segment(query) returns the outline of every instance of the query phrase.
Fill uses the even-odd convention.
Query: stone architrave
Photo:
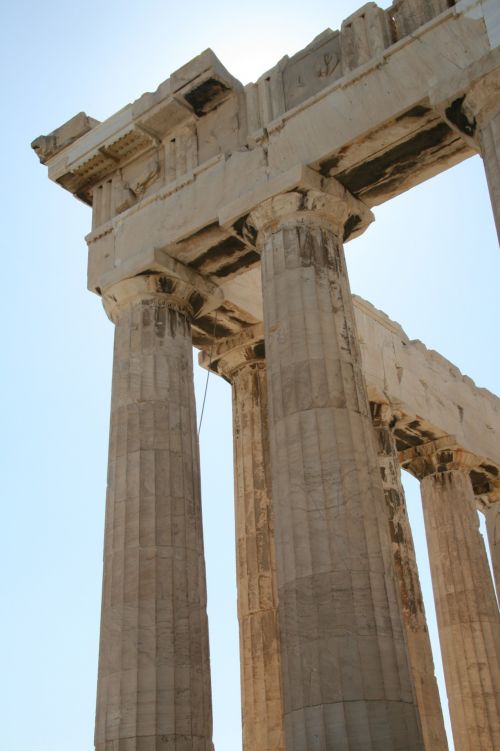
[[[193,314],[192,301],[198,300],[192,285],[160,273],[124,280],[105,291],[104,304],[116,327],[114,355],[100,647],[95,740],[96,751],[156,751],[166,748],[176,751],[213,751],[208,637],[198,449],[192,367],[191,318]]]
[[[379,466],[385,496],[397,585],[399,589],[401,610],[408,650],[412,680],[421,722],[425,748],[429,751],[447,751],[448,747],[436,678],[432,653],[418,571],[412,533],[406,507],[405,495],[401,481],[399,459],[392,427],[396,421],[393,417],[393,411],[389,404],[371,403],[372,419],[377,442]]]
[[[497,501],[483,509],[485,518],[490,552],[495,580],[497,598],[500,598],[500,501]]]
[[[373,430],[363,376],[342,243],[352,230],[360,231],[371,219],[371,213],[334,181],[323,181],[322,190],[294,191],[271,198],[251,213],[246,222],[257,231],[262,267],[265,339],[269,397],[269,425],[273,503],[275,523],[279,615],[282,661],[285,744],[287,751],[310,751],[314,749],[413,750],[424,748],[410,679],[407,654],[396,590],[383,490],[378,467]]]
[[[499,703],[500,679],[499,661],[500,637],[498,609],[482,537],[479,531],[479,521],[469,473],[477,459],[442,439],[401,453],[401,464],[420,480],[427,540],[445,678],[455,747],[460,751],[494,751],[500,747]]]
[[[257,324],[235,336],[218,342],[213,348],[209,358],[204,352],[200,359],[201,364],[214,370],[232,383],[235,495],[236,551],[243,732],[243,748],[247,751],[284,751],[284,744],[280,656],[273,512],[272,508],[268,427],[268,408],[265,355],[262,324]]]

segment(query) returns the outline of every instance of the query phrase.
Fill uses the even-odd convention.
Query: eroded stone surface
[[[51,178],[93,206],[93,227],[89,237],[89,287],[95,291],[102,287],[102,276],[114,273],[116,282],[125,263],[134,275],[147,270],[150,256],[159,248],[221,281],[241,274],[259,261],[251,236],[240,236],[238,220],[267,197],[270,182],[283,179],[296,166],[307,166],[324,176],[335,176],[350,192],[374,206],[482,149],[493,192],[499,179],[495,158],[499,134],[486,131],[480,144],[445,114],[468,91],[500,67],[499,50],[489,3],[465,0],[453,7],[443,0],[400,0],[385,11],[370,2],[345,21],[339,33],[327,30],[296,55],[285,58],[255,82],[244,87],[229,74],[209,49],[174,73],[153,93],[148,93],[72,142],[56,136],[64,127],[37,142],[52,144],[43,150]],[[239,217],[231,209],[236,200],[241,208]]]
[[[400,464],[393,431],[396,420],[388,404],[370,403],[375,434],[379,466],[386,503],[386,509],[389,526],[395,573],[410,664],[410,671],[422,728],[425,748],[434,751],[447,751],[448,747],[435,674],[433,659],[411,530],[406,507],[405,495],[400,476]]]
[[[95,742],[97,751],[156,751],[167,747],[177,751],[213,751],[208,635],[195,400],[192,376],[192,350],[190,328],[190,286],[169,291],[166,277],[142,278],[124,289],[111,289],[108,295],[114,299],[115,339],[104,557],[104,568]]]
[[[390,404],[397,420],[394,428],[398,451],[446,436],[455,446],[459,446],[478,457],[472,478],[480,509],[500,498],[500,399],[486,389],[477,387],[473,381],[439,353],[428,349],[420,340],[410,340],[401,326],[368,302],[355,295],[353,299],[355,317],[362,359],[363,372],[371,402]],[[245,295],[253,294],[251,307],[255,317],[262,320],[261,282],[251,271],[252,280],[246,280]],[[218,373],[216,349],[211,368]],[[247,330],[252,337],[255,325]],[[236,280],[232,286],[239,295]],[[246,304],[250,307],[250,300],[248,296]]]
[[[495,579],[497,598],[500,599],[500,502],[498,501],[493,504],[488,506],[484,511],[486,522],[489,545]]]
[[[365,377],[371,402],[388,402],[397,416],[394,432],[398,451],[444,437],[450,445],[460,446],[476,457],[472,480],[479,505],[494,501],[500,493],[500,399],[487,390],[476,387],[473,381],[437,352],[427,349],[421,341],[409,339],[401,327],[361,298],[355,296],[354,303]],[[487,498],[480,498],[484,492]]]
[[[455,747],[467,751],[493,751],[500,746],[500,727],[498,721],[500,705],[500,623],[498,609],[479,524],[469,472],[474,463],[466,452],[448,450],[431,443],[425,447],[407,451],[402,456],[403,464],[420,479],[425,523],[444,671]]]
[[[264,342],[261,327],[256,327],[252,336],[242,335],[221,341],[210,356],[218,362],[217,371],[232,382],[235,491],[236,550],[243,732],[243,748],[247,751],[284,751],[281,666],[273,511],[271,499],[271,476],[268,428],[268,405]]]
[[[405,642],[395,588],[384,498],[378,467],[341,242],[343,211],[334,212],[330,225],[309,211],[268,221],[273,204],[259,212],[265,223],[258,231],[262,254],[265,335],[268,376],[272,484],[276,539],[278,599],[282,660],[285,737],[287,751],[307,751],[312,748],[346,747],[424,749],[409,674]]]

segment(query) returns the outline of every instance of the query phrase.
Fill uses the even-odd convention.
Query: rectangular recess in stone
[[[190,266],[203,274],[209,274],[221,278],[226,278],[242,271],[243,269],[250,268],[260,261],[260,256],[255,250],[249,250],[247,246],[244,242],[233,236],[230,236],[210,248],[191,262]]]
[[[284,69],[283,74],[283,80],[286,108],[291,109],[315,94],[326,86],[342,76],[340,37],[339,33],[328,30],[315,39],[309,46],[291,58]]]
[[[349,190],[355,195],[374,196],[390,192],[391,186],[400,182],[404,176],[429,165],[426,156],[431,155],[435,161],[436,152],[457,140],[456,134],[443,122],[441,121],[429,128],[412,134],[409,138],[395,145],[375,157],[336,175],[337,179]]]

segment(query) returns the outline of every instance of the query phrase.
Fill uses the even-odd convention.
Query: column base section
[[[363,701],[345,701],[308,707],[291,712],[286,717],[285,726],[290,732],[286,740],[286,751],[323,751],[328,748],[337,751],[381,751],[385,749],[397,749],[401,751],[422,751],[423,747],[414,728],[415,714],[413,702],[375,700]],[[412,736],[415,740],[409,741]]]
[[[143,736],[119,739],[98,744],[95,747],[95,751],[215,751],[212,742],[203,737],[196,737],[180,735],[156,735],[154,736]]]

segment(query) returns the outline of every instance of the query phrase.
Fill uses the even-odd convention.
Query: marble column
[[[465,126],[473,136],[479,148],[483,161],[498,236],[500,242],[500,70],[495,69],[474,85],[464,98],[463,107],[463,112],[465,116]]]
[[[255,233],[261,253],[266,356],[268,374],[270,451],[275,530],[285,736],[288,751],[424,749],[409,673],[408,660],[397,596],[383,490],[378,469],[375,442],[360,357],[342,241],[355,228],[357,232],[371,220],[371,213],[334,181],[322,181],[322,190],[301,189],[267,200],[245,220]]]
[[[272,505],[268,429],[268,407],[265,356],[262,325],[258,324],[244,330],[239,334],[215,344],[210,357],[203,353],[200,357],[200,363],[226,378],[232,385],[235,493],[236,552],[243,732],[243,751],[284,751],[279,635],[278,623],[274,529]]]
[[[190,302],[198,300],[191,285],[162,274],[148,274],[124,281],[107,290],[104,303],[115,324],[115,336],[104,554],[104,568],[95,741],[96,751],[212,751],[211,694],[198,448],[192,367],[191,320],[193,310]]]
[[[379,466],[384,491],[389,528],[404,629],[408,650],[412,681],[420,718],[426,751],[447,751],[448,747],[428,630],[411,529],[407,511],[396,444],[392,428],[393,412],[388,404],[370,403],[373,425],[376,437]]]
[[[498,611],[493,585],[482,537],[479,531],[479,523],[469,471],[478,460],[459,449],[450,447],[442,440],[403,452],[400,456],[404,466],[420,480],[429,556],[446,685],[456,751],[494,751],[500,747],[499,704],[500,679],[499,662],[500,637]]]
[[[500,111],[495,115],[490,117],[485,123],[480,125],[478,136],[491,201],[497,233],[500,241]]]
[[[480,130],[481,151],[483,158],[487,181],[490,192],[491,203],[498,236],[500,240],[500,111]]]
[[[494,574],[497,597],[500,600],[500,501],[496,501],[483,508],[486,524],[490,553]]]

